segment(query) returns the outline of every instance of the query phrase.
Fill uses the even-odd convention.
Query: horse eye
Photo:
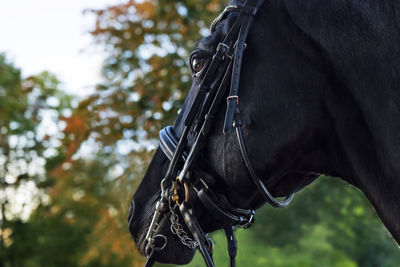
[[[194,58],[192,61],[192,62],[191,66],[194,73],[195,74],[197,74],[202,71],[205,65],[206,60],[199,58]]]

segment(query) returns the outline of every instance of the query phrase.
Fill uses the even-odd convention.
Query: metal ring
[[[184,185],[185,194],[185,198],[184,202],[187,203],[188,203],[189,199],[189,191],[188,186],[185,180]]]
[[[179,203],[178,186],[178,180],[175,180],[173,183],[173,193],[171,197],[171,200],[175,202],[177,205],[181,205]]]
[[[158,235],[153,236],[153,241],[154,239],[153,243],[153,245],[155,241],[155,237],[156,239],[157,237],[162,239],[164,240],[164,244],[160,247],[153,246],[153,249],[157,251],[162,250],[165,248],[168,242],[168,240],[166,236],[160,234],[156,234]]]
[[[173,201],[178,205],[180,205],[181,204],[179,200],[178,187],[178,180],[175,180],[173,183],[173,193],[171,197],[172,201]],[[187,203],[188,203],[189,199],[189,189],[188,185],[186,181],[183,182],[184,187],[184,191],[185,195],[184,202]]]

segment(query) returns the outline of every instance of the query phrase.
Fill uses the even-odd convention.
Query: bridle
[[[166,127],[160,131],[159,138],[160,147],[170,161],[165,177],[162,181],[160,198],[157,203],[155,212],[145,237],[146,247],[145,251],[147,258],[146,266],[152,266],[154,262],[153,253],[166,247],[168,238],[158,232],[164,220],[169,217],[171,224],[171,232],[179,238],[182,244],[192,249],[198,249],[201,253],[207,266],[215,266],[212,257],[213,243],[204,232],[200,226],[196,217],[196,212],[190,204],[190,192],[194,192],[204,207],[215,219],[223,224],[228,242],[228,250],[231,261],[231,266],[235,266],[235,258],[237,250],[234,227],[248,228],[254,221],[254,210],[248,210],[233,207],[223,195],[215,192],[212,188],[216,181],[211,175],[196,166],[195,160],[204,145],[216,114],[224,97],[228,100],[223,132],[227,136],[234,128],[243,159],[251,176],[259,191],[268,203],[275,207],[286,207],[293,198],[293,194],[281,202],[274,198],[254,171],[247,153],[241,129],[242,124],[240,118],[238,91],[242,58],[246,46],[245,42],[251,25],[264,0],[248,0],[242,5],[229,5],[214,21],[211,26],[211,32],[215,30],[217,24],[231,12],[240,13],[224,38],[219,44],[198,87],[197,93],[185,119],[182,134],[178,139],[171,126]],[[191,234],[186,233],[183,227],[179,222],[179,212]],[[200,175],[190,175],[193,171],[200,172]],[[193,140],[190,145],[188,139],[189,133]],[[228,94],[227,89],[230,84],[230,89]]]

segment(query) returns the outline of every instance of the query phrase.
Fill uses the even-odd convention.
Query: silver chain
[[[178,215],[173,211],[175,207],[171,207],[171,202],[170,205],[170,209],[171,215],[170,217],[171,225],[170,229],[172,233],[176,235],[180,240],[182,244],[192,249],[194,249],[198,246],[198,242],[189,237],[185,230],[184,230],[182,225],[179,223],[179,219]]]
[[[171,232],[179,238],[182,244],[192,249],[198,248],[198,242],[189,237],[185,230],[183,228],[182,224],[179,223],[179,217],[174,211],[176,204],[172,207],[172,202],[165,185],[166,181],[165,177],[161,182],[161,198],[158,203],[163,203],[162,199],[168,199],[169,209],[171,213],[170,218],[171,225],[170,228]],[[160,226],[157,221],[152,221],[149,228],[146,239],[149,242],[146,248],[146,254],[149,255],[156,249],[161,250],[165,248],[167,243],[167,239],[164,235],[156,234],[158,231]],[[159,248],[155,248],[154,243],[156,237],[164,239],[164,244]],[[157,214],[157,207],[156,212],[154,216],[155,218]]]

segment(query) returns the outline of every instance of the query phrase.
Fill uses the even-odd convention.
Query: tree
[[[190,72],[186,63],[186,58],[193,43],[188,44],[185,38],[204,30],[205,23],[199,24],[196,18],[205,17],[211,19],[210,15],[204,16],[196,12],[204,2],[189,3],[161,1],[157,4],[150,1],[131,1],[126,4],[117,5],[104,10],[92,11],[98,15],[96,26],[92,33],[98,42],[104,45],[109,54],[104,67],[105,82],[97,86],[97,92],[80,102],[69,117],[64,119],[66,125],[63,132],[62,144],[58,150],[59,157],[48,164],[48,179],[58,180],[56,184],[50,189],[51,207],[41,206],[35,213],[35,218],[44,218],[66,221],[87,243],[79,246],[79,250],[64,252],[64,255],[72,255],[80,265],[120,266],[133,264],[142,265],[143,259],[134,248],[127,229],[126,219],[129,200],[140,180],[156,144],[156,137],[162,123],[171,122],[184,97],[183,88],[189,88]],[[217,1],[208,4],[207,15],[218,8]],[[146,46],[158,47],[153,55],[145,51]],[[57,251],[53,251],[47,260],[52,260]],[[171,34],[171,38],[165,34],[165,29]],[[143,45],[141,41],[146,39],[147,43]],[[103,235],[106,231],[113,235]],[[167,84],[169,90],[164,89]],[[90,168],[93,163],[96,167]]]
[[[46,179],[46,164],[58,156],[56,149],[60,146],[60,137],[58,129],[64,127],[59,117],[68,115],[71,111],[71,98],[58,90],[59,82],[54,75],[44,72],[38,75],[22,79],[20,70],[7,60],[5,54],[0,54],[0,186],[0,202],[1,206],[0,221],[0,257],[7,265],[15,265],[21,254],[27,254],[22,245],[24,241],[20,239],[21,229],[29,217],[31,210],[36,208],[40,203],[48,201],[47,189],[53,181]]]

